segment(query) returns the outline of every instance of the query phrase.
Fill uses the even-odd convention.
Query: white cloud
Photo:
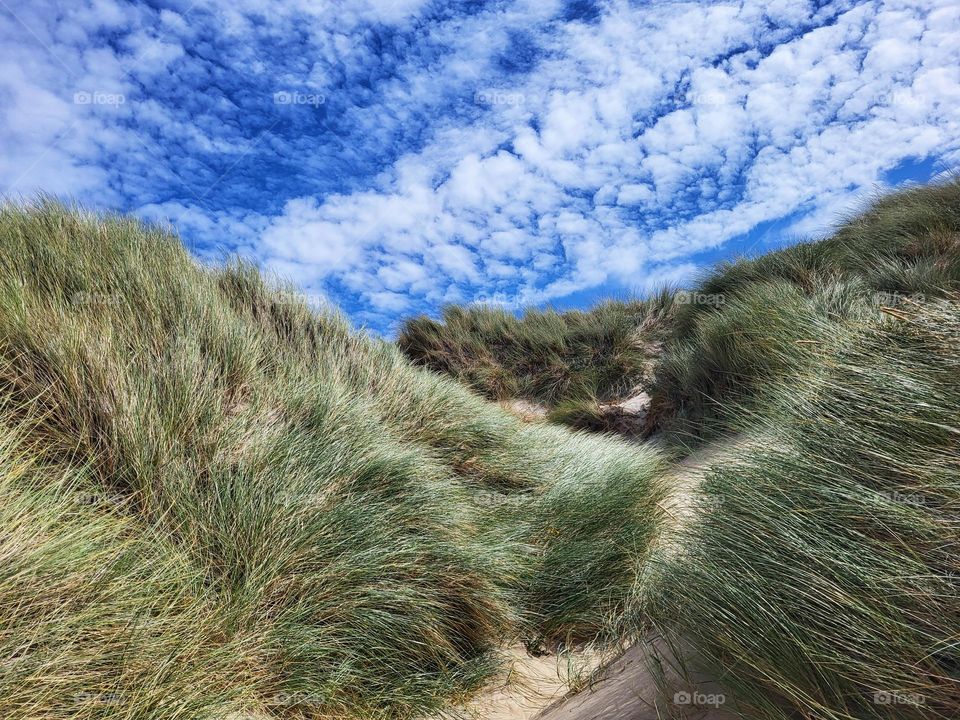
[[[540,118],[539,132],[517,119],[516,105],[491,106],[487,127],[506,134],[517,154],[463,144],[460,156],[431,147],[402,161],[402,168],[431,167],[403,189],[340,198],[316,207],[321,216],[338,212],[354,243],[363,246],[371,235],[401,253],[420,252],[436,293],[447,281],[475,284],[489,293],[506,291],[519,301],[538,302],[611,281],[638,285],[636,277],[647,272],[669,280],[690,275],[691,265],[681,259],[810,205],[814,219],[835,209],[904,158],[948,151],[958,142],[957,121],[944,110],[960,86],[956,70],[960,54],[948,36],[960,29],[960,20],[946,8],[887,12],[880,6],[856,7],[826,25],[785,40],[766,57],[754,53],[752,62],[714,65],[711,58],[754,40],[762,5],[698,7],[687,5],[636,8],[620,3],[596,26],[571,25],[547,41],[556,54],[510,91],[525,99],[523,110]],[[687,103],[638,131],[636,118],[671,97],[676,82],[688,73]],[[598,205],[648,209],[662,227],[640,233],[621,212],[601,213],[578,195],[586,189]],[[768,17],[784,25],[811,20],[808,7],[784,3],[764,9]],[[699,205],[673,215],[669,208],[694,185],[705,193]],[[516,275],[507,259],[536,269],[516,288],[498,284]],[[377,219],[358,234],[354,225],[359,214]],[[442,174],[446,165],[449,179],[431,187],[427,178]],[[290,218],[276,219],[270,237]],[[445,245],[447,238],[459,238],[465,245]],[[719,196],[728,206],[710,209]],[[741,181],[737,193],[725,186]],[[299,257],[309,263],[310,250]]]
[[[403,311],[410,305],[410,300],[408,296],[400,293],[388,291],[377,291],[369,294],[369,300],[371,305],[378,310],[391,312],[392,313]]]

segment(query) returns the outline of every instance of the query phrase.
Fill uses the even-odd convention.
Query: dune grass
[[[0,707],[4,718],[222,717],[241,706],[254,681],[245,675],[246,661],[256,655],[241,633],[231,633],[205,588],[202,575],[165,536],[152,533],[126,516],[109,496],[94,488],[83,474],[38,464],[36,455],[8,426],[0,430],[0,643]]]
[[[654,408],[663,427],[689,441],[740,431],[763,442],[746,444],[737,461],[712,468],[700,492],[693,521],[643,568],[644,620],[664,635],[677,654],[721,680],[729,707],[751,718],[950,718],[960,716],[960,589],[956,550],[960,541],[960,366],[960,310],[955,293],[960,279],[960,179],[908,189],[875,200],[826,239],[717,267],[690,294],[710,301],[680,305],[656,377]]]
[[[881,197],[826,239],[718,268],[686,295],[664,293],[645,302],[610,302],[588,313],[531,312],[520,318],[499,310],[449,308],[442,323],[420,318],[407,322],[397,345],[353,332],[336,313],[312,310],[296,295],[242,263],[208,269],[195,263],[174,235],[129,219],[93,215],[50,202],[0,208],[0,630],[0,718],[90,718],[420,718],[470,695],[492,674],[497,644],[521,641],[534,651],[583,640],[618,643],[655,627],[678,647],[691,647],[748,718],[946,718],[960,715],[960,473],[960,302],[960,180]],[[707,477],[695,521],[659,547],[664,460],[655,448],[546,424],[524,423],[458,382],[492,399],[522,398],[548,406],[559,423],[606,430],[599,403],[652,384],[655,417],[668,429],[701,437],[747,427],[765,439]]]
[[[495,400],[521,399],[541,405],[553,422],[595,431],[617,431],[617,417],[606,412],[608,403],[642,389],[653,397],[645,432],[665,428],[672,438],[688,445],[733,430],[740,406],[749,406],[759,389],[810,357],[810,350],[837,331],[832,324],[867,316],[877,317],[888,308],[933,299],[960,288],[960,177],[941,182],[910,188],[874,198],[867,206],[851,213],[831,235],[819,240],[800,243],[754,258],[721,263],[701,277],[688,291],[659,293],[642,300],[604,302],[589,311],[562,312],[527,310],[520,318],[501,308],[452,306],[444,310],[440,321],[421,316],[406,321],[398,337],[398,346],[414,362],[454,378]],[[779,352],[784,345],[796,352]]]
[[[760,429],[765,442],[747,448],[736,463],[713,468],[702,490],[698,522],[683,531],[682,549],[646,566],[647,617],[678,646],[686,642],[727,689],[729,703],[750,718],[952,718],[960,715],[960,438],[960,307],[953,299],[929,302],[885,319],[849,322],[813,354],[812,362],[788,369],[780,383],[770,385],[744,422]]]
[[[523,399],[543,406],[558,423],[592,429],[605,429],[605,421],[598,404],[623,397],[636,387],[651,380],[650,374],[673,306],[671,292],[664,291],[644,300],[608,300],[587,311],[527,310],[520,318],[502,308],[483,306],[451,306],[444,309],[441,321],[422,316],[406,320],[396,341],[403,352],[416,363],[457,379],[493,400]]]
[[[609,324],[584,335],[586,346],[571,346],[572,357],[554,364],[579,378],[602,377],[608,361],[602,337],[639,338],[655,338],[663,347],[635,362],[653,395],[653,415],[669,439],[688,444],[738,431],[763,442],[746,443],[737,462],[711,469],[690,522],[672,526],[680,536],[670,537],[642,564],[637,588],[642,598],[621,621],[661,632],[683,660],[702,665],[721,682],[730,707],[750,718],[952,718],[960,715],[960,568],[956,560],[960,537],[960,329],[960,179],[881,196],[846,220],[828,238],[717,267],[689,291],[650,307],[670,308],[645,335],[642,313],[632,319],[594,314],[591,321]],[[546,322],[536,312],[518,320],[505,312],[447,309],[443,324],[420,319],[410,323],[399,341],[416,360],[481,389],[491,397],[519,396],[550,405],[554,418],[583,428],[606,429],[597,407],[604,390],[588,381],[579,391],[576,379],[551,394],[525,378],[527,373],[556,388],[547,346],[529,341]],[[589,494],[598,516],[618,513],[614,494]],[[572,556],[556,553],[556,565],[574,567],[588,554],[571,546]],[[564,497],[546,510],[551,517],[564,517]],[[549,314],[554,338],[561,338],[562,320]],[[637,373],[626,384],[605,386],[615,395],[642,375]],[[589,522],[576,530],[592,546]]]
[[[867,316],[877,318],[889,310],[936,298],[960,288],[960,177],[943,182],[910,188],[876,198],[865,209],[852,213],[833,234],[819,241],[802,243],[755,258],[720,264],[701,279],[688,295],[693,301],[677,306],[663,360],[655,370],[654,410],[660,425],[671,428],[676,434],[707,437],[729,429],[741,406],[749,405],[760,387],[783,379],[784,373],[811,356],[809,351],[839,331],[836,323]]]
[[[0,717],[219,718],[232,708],[278,717],[404,718],[433,712],[476,689],[491,672],[491,648],[508,637],[540,645],[575,639],[618,640],[633,597],[638,562],[655,528],[660,458],[655,451],[547,426],[527,426],[454,382],[415,367],[390,343],[355,334],[334,314],[314,312],[295,294],[273,286],[246,264],[210,269],[197,266],[174,236],[130,219],[96,216],[44,201],[34,206],[7,205],[0,212],[0,404],[11,448],[3,466],[5,552],[14,562],[0,591],[0,637],[21,680],[0,698]],[[67,513],[65,492],[102,499]],[[147,615],[146,629],[129,619]]]

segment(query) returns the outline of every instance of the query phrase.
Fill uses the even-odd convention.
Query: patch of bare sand
[[[500,406],[516,416],[521,420],[525,422],[540,422],[545,420],[549,412],[548,408],[543,405],[523,399],[512,399],[499,402]]]
[[[636,388],[627,397],[612,401],[599,404],[599,408],[610,430],[628,439],[638,440],[648,433],[648,417],[652,401],[650,395],[641,388]]]
[[[602,670],[594,684],[578,693],[561,699],[536,716],[536,720],[662,720],[669,718],[680,720],[731,720],[735,716],[725,710],[726,698],[721,688],[708,677],[684,672],[671,666],[667,660],[669,656],[659,638],[653,636],[633,646]]]
[[[501,651],[504,657],[504,670],[500,676],[466,705],[457,709],[455,716],[467,720],[530,720],[538,715],[542,710],[583,685],[602,663],[605,655],[591,648],[582,648],[557,655],[553,654],[537,657],[529,655],[522,646],[512,646]]]

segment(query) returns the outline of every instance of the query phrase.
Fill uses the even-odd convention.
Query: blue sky
[[[601,297],[685,281],[716,260],[824,233],[842,212],[882,188],[960,167],[960,9],[955,2],[629,2],[592,0],[436,1],[420,0],[163,0],[0,0],[0,188],[6,196],[30,198],[40,191],[176,226],[195,255],[208,262],[241,253],[316,299],[341,306],[357,324],[390,334],[401,318],[456,302],[581,306]]]

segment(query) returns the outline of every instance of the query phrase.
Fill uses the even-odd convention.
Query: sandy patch
[[[582,649],[557,655],[530,656],[522,646],[513,646],[503,650],[505,669],[498,678],[468,704],[458,709],[456,717],[472,720],[531,720],[543,710],[587,682],[592,674],[601,664],[603,656],[600,652],[590,649]]]

